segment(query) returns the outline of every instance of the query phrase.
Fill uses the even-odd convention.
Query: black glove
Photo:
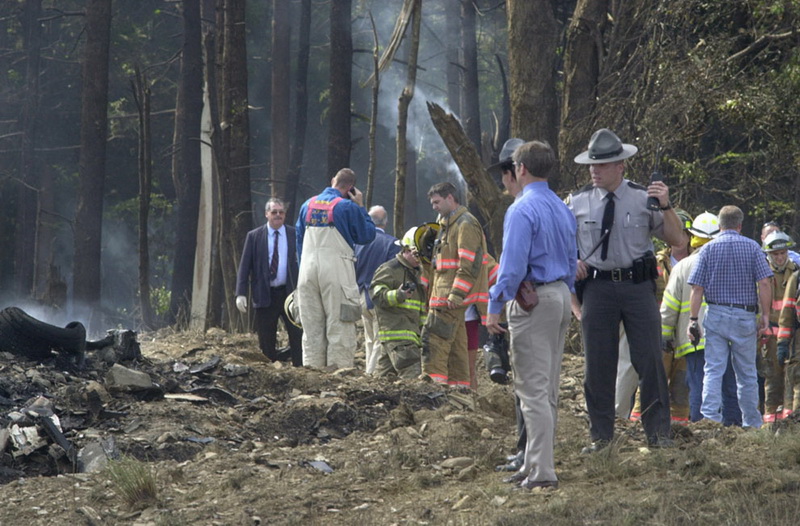
[[[783,367],[786,361],[789,357],[789,342],[785,340],[777,342],[777,355],[778,363]]]

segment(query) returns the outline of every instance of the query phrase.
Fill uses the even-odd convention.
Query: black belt
[[[548,282],[536,282],[534,283],[537,288],[539,287],[548,285],[553,284],[564,280],[558,279],[560,280],[555,280]]]
[[[708,301],[706,299],[706,303],[711,305],[715,305],[734,308],[745,310],[745,311],[754,313],[758,310],[756,305],[749,305],[729,303],[720,303]]]
[[[615,282],[627,281],[633,279],[633,268],[618,268],[610,270],[602,270],[590,268],[589,277],[596,279],[609,280]]]

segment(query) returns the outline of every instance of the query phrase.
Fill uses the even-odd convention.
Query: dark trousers
[[[588,282],[585,287],[582,309],[582,328],[585,357],[585,397],[590,420],[590,432],[593,440],[612,440],[614,433],[615,411],[615,386],[617,371],[619,336],[619,322],[623,323],[629,341],[631,362],[640,379],[640,391],[643,423],[646,435],[651,443],[671,435],[669,399],[666,376],[661,355],[661,319],[655,295],[655,283],[650,280],[636,284],[631,281],[614,282],[607,280],[594,279]]]
[[[288,334],[292,365],[297,366],[302,366],[302,330],[293,325],[288,319],[284,310],[284,303],[287,295],[286,287],[275,287],[270,289],[271,305],[267,307],[254,309],[254,325],[258,337],[260,350],[271,360],[275,362],[278,358],[278,353],[276,347],[277,341],[278,319],[282,320]]]

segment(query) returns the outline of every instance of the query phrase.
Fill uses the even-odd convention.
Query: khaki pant
[[[456,309],[446,310],[430,310],[424,330],[426,334],[423,339],[427,338],[429,353],[423,357],[423,372],[436,382],[456,386],[469,387],[470,383],[465,322],[465,306]]]
[[[777,410],[784,402],[784,366],[780,365],[777,358],[777,341],[775,335],[770,335],[766,341],[759,340],[758,345],[759,349],[758,354],[758,373],[765,378],[764,390],[765,388],[764,417],[765,421],[772,421],[775,419]]]
[[[361,317],[364,327],[365,349],[365,372],[368,374],[376,374],[376,368],[380,357],[382,353],[382,346],[378,334],[378,325],[374,309],[367,309],[365,296],[361,293],[360,297],[361,305]]]
[[[334,227],[308,227],[305,232],[296,298],[299,303],[301,321],[303,328],[303,365],[320,369],[331,365],[340,368],[353,366],[356,343],[355,321],[361,316],[358,286],[356,282],[353,251]]]
[[[383,354],[379,357],[375,374],[380,377],[395,375],[401,378],[412,379],[418,378],[421,373],[421,349],[416,343],[410,342],[390,342],[382,344]]]

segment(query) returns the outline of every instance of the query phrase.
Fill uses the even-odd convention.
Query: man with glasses
[[[290,323],[284,311],[284,303],[286,298],[296,287],[298,275],[298,264],[296,254],[296,233],[293,227],[284,224],[286,212],[284,202],[278,198],[272,198],[267,201],[265,208],[267,224],[248,232],[238,270],[236,293],[236,305],[239,312],[246,313],[248,305],[247,295],[249,289],[252,293],[252,304],[254,309],[254,325],[258,337],[260,349],[269,360],[274,361],[279,360],[279,353],[276,347],[278,324],[278,318],[282,319],[288,334],[291,358],[293,366],[302,366],[302,330]]]

